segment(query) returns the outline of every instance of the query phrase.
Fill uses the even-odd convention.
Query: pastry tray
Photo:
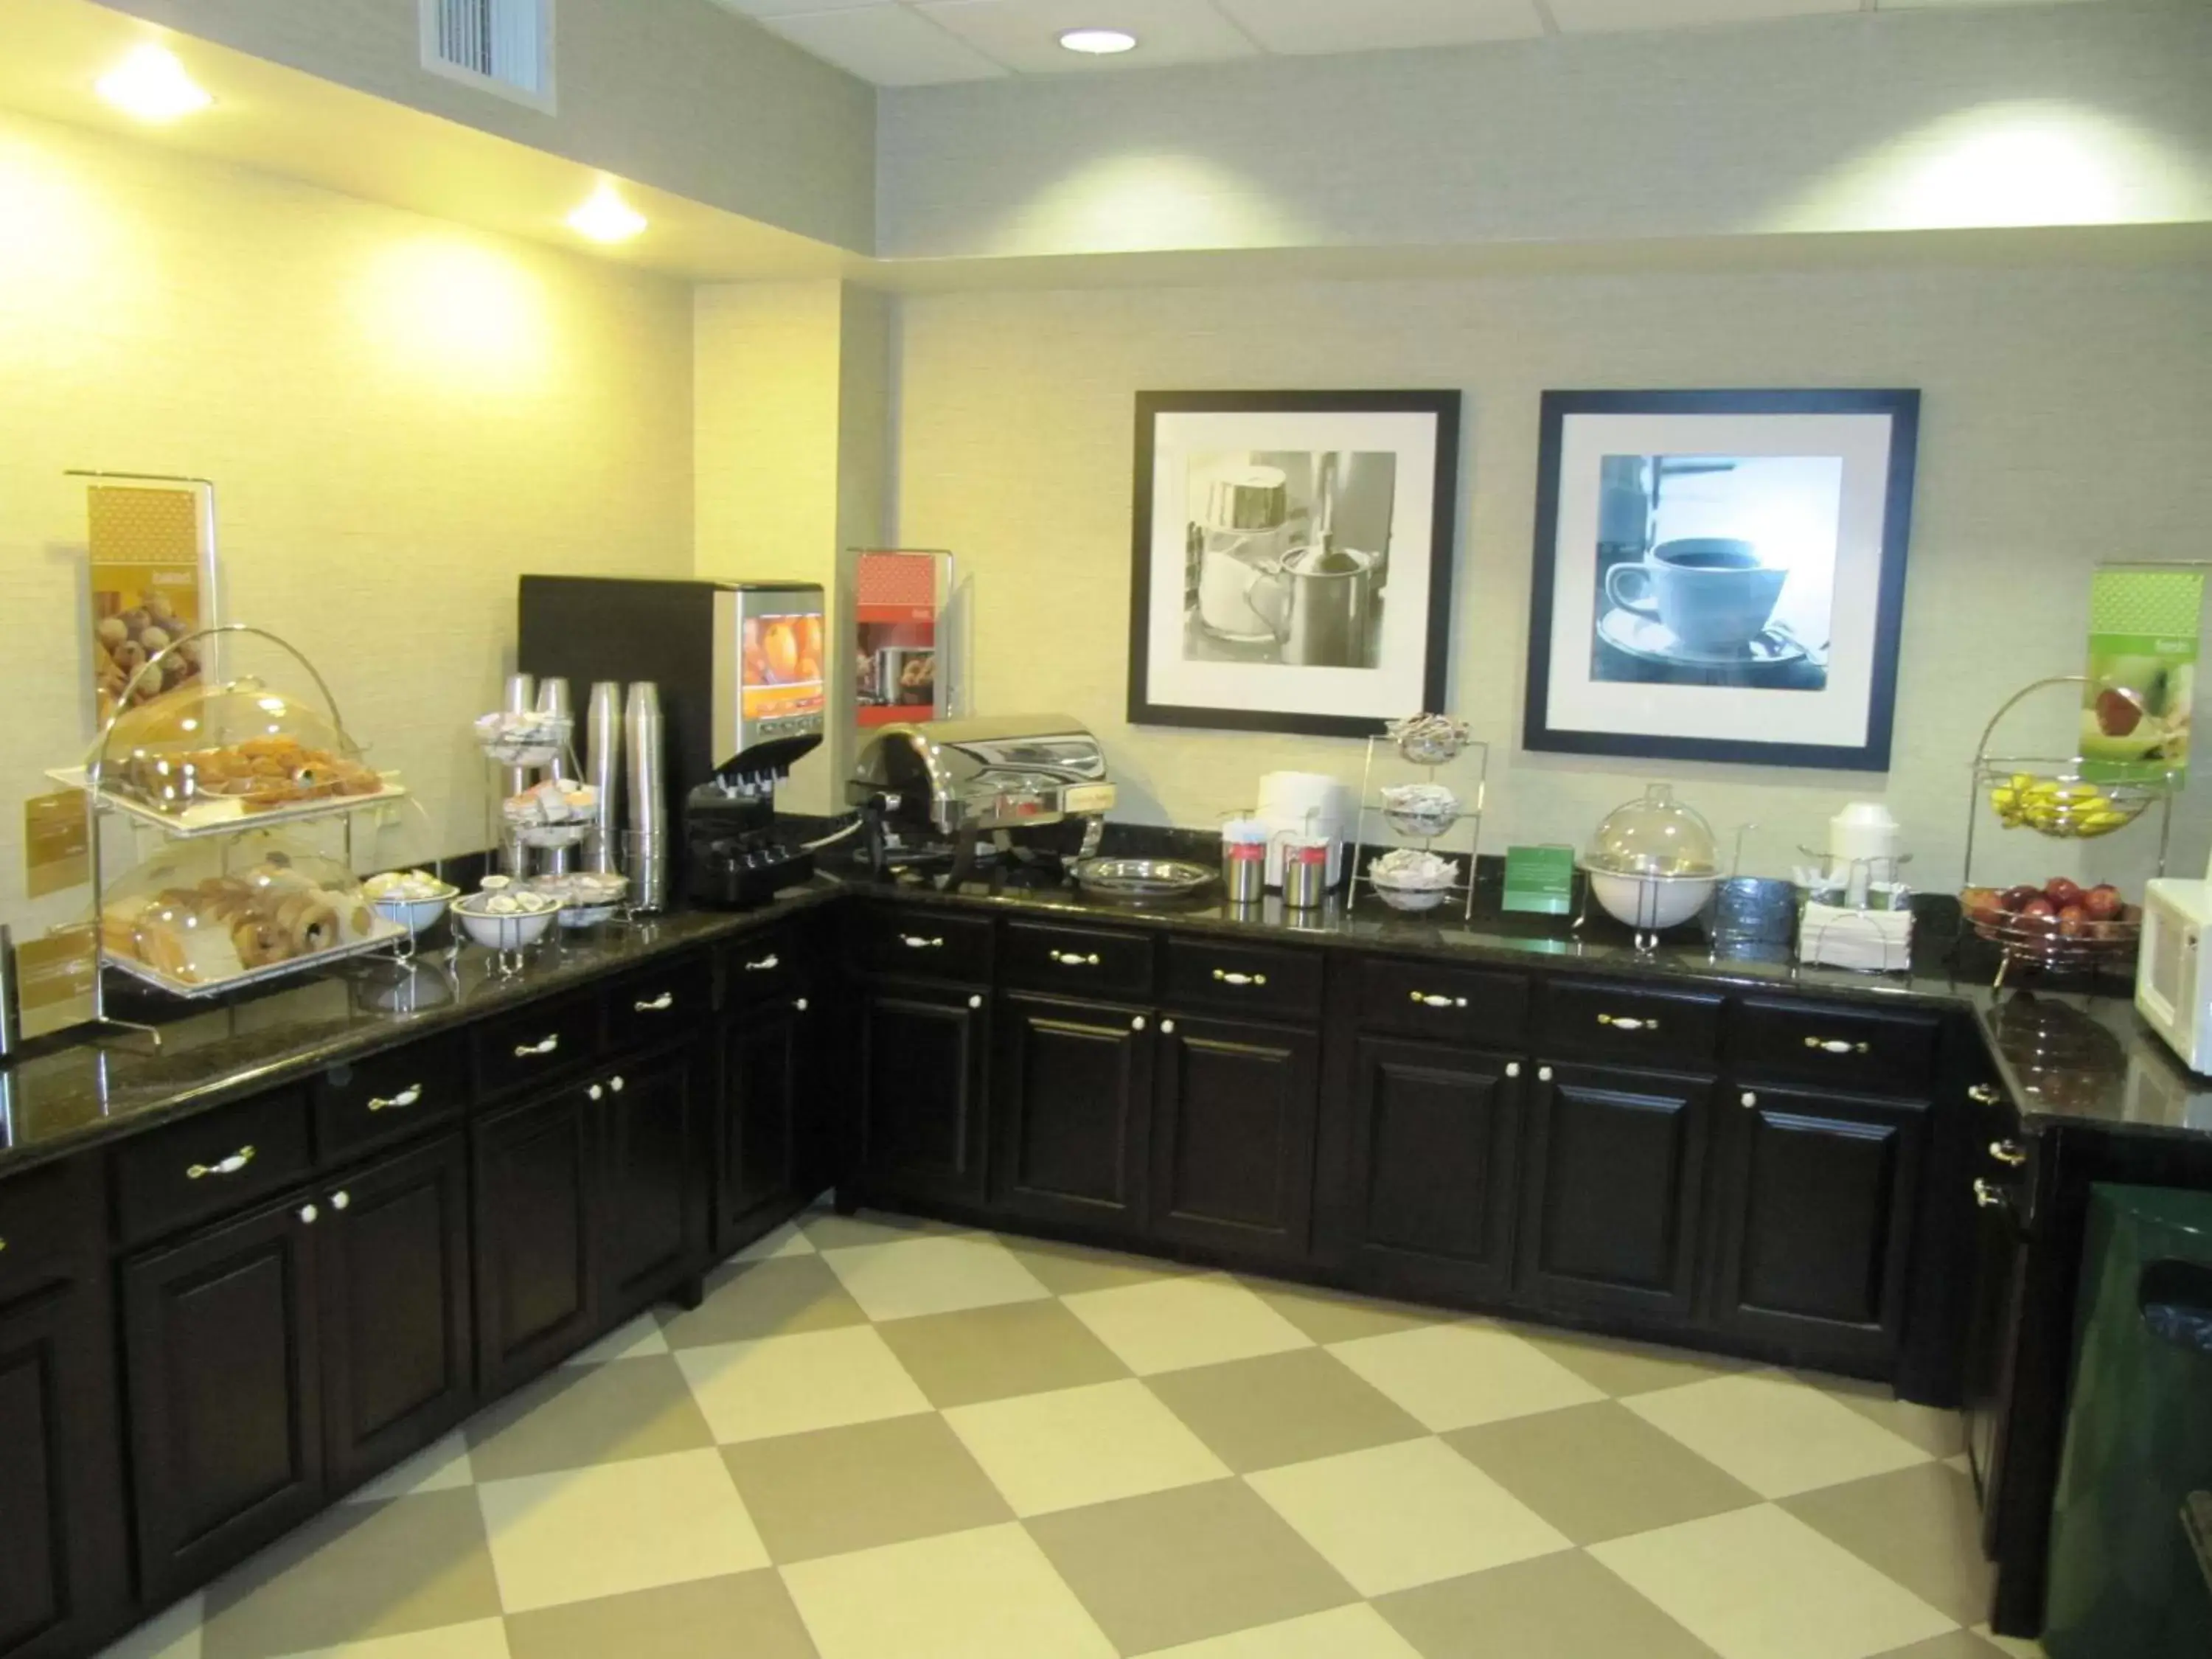
[[[102,951],[100,962],[168,994],[189,1000],[201,1000],[320,968],[327,964],[374,951],[408,936],[407,928],[378,917],[376,928],[367,937],[351,943],[213,981],[189,982],[174,980],[138,959]]]
[[[171,813],[109,789],[100,790],[96,799],[102,808],[120,811],[176,839],[191,839],[323,817],[337,817],[393,803],[408,795],[404,787],[382,777],[382,787],[374,794],[326,797],[291,805],[254,809],[238,800],[219,799],[198,803],[180,812]],[[86,768],[49,769],[46,775],[64,787],[89,793],[89,781]]]

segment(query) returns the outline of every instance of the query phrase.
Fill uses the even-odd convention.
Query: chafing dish
[[[848,799],[868,824],[870,860],[880,870],[911,854],[950,844],[953,881],[963,879],[972,868],[978,837],[989,836],[1002,847],[1010,845],[1012,832],[1085,819],[1085,855],[1094,853],[1104,818],[1117,799],[1099,742],[1080,723],[1065,715],[1046,714],[894,724],[874,729],[848,787]]]

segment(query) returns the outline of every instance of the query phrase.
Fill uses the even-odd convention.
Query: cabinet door
[[[1543,1305],[1568,1311],[1626,1312],[1656,1320],[1687,1321],[1693,1309],[1697,1246],[1710,1132],[1712,1082],[1708,1079],[1545,1063],[1531,1097],[1516,1287]]]
[[[1723,1130],[1717,1198],[1714,1319],[1722,1328],[1781,1346],[1796,1363],[1881,1371],[1893,1359],[1902,1328],[1907,1267],[1928,1112],[1923,1106],[1764,1089],[1732,1091]]]
[[[706,1265],[711,1168],[705,1112],[692,1083],[691,1051],[686,1048],[626,1066],[589,1087],[604,1115],[604,1211],[600,1249],[600,1323],[611,1325],[655,1299]]]
[[[1176,1016],[1162,1022],[1152,1152],[1152,1231],[1164,1238],[1265,1261],[1300,1261],[1308,1254],[1319,1074],[1319,1040],[1312,1031]]]
[[[1506,1057],[1436,1044],[1363,1039],[1357,1047],[1347,1212],[1349,1245],[1368,1282],[1404,1294],[1494,1296],[1508,1288],[1517,1193],[1523,1062]]]
[[[329,1481],[333,1491],[349,1490],[427,1445],[467,1414],[474,1401],[466,1146],[453,1133],[418,1150],[384,1159],[319,1192],[324,1398]]]
[[[807,1163],[799,1116],[810,1026],[807,999],[786,995],[751,1006],[722,1027],[721,1046],[723,1097],[720,1139],[714,1254],[722,1257],[745,1245],[807,1195],[799,1189]]]
[[[988,1001],[981,993],[878,984],[862,990],[858,1010],[861,1168],[872,1188],[884,1193],[978,1203],[983,1195],[983,1099],[988,1024]]]
[[[325,1495],[315,1248],[319,1236],[302,1199],[207,1230],[172,1248],[132,1259],[123,1269],[124,1328],[142,1584],[149,1602],[167,1602],[232,1565],[319,1509]]]
[[[54,1283],[0,1310],[0,1650],[10,1659],[84,1652],[126,1603],[128,1551],[120,1469],[121,1424],[113,1382],[113,1336],[108,1298],[100,1279]]]
[[[581,1086],[479,1121],[472,1129],[478,1385],[487,1397],[504,1393],[562,1358],[596,1333],[595,1106]]]
[[[1130,1233],[1142,1227],[1152,1089],[1153,1049],[1150,1016],[1134,1008],[1016,994],[1002,998],[999,1012],[1001,1053],[994,1115],[997,1135],[992,1186],[994,1206],[1013,1214],[1106,1226]]]

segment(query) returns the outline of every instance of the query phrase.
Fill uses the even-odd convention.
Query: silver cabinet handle
[[[1654,1017],[1616,1016],[1606,1013],[1596,1015],[1596,1023],[1620,1030],[1632,1033],[1647,1030],[1653,1030],[1659,1029],[1660,1022]]]
[[[1519,1079],[1522,1074],[1522,1066],[1519,1061],[1508,1062],[1504,1068],[1504,1076],[1509,1079]]]
[[[641,1013],[665,1012],[673,1007],[675,1000],[672,992],[665,991],[649,1000],[640,1000],[634,1003],[635,1011]]]
[[[1139,1015],[1133,1018],[1131,1024],[1131,1029],[1135,1031],[1143,1032],[1147,1027],[1147,1021],[1145,1016]]]
[[[803,1013],[808,1011],[810,1004],[808,999],[801,997],[794,1000],[794,1007],[796,1012]]]
[[[1054,961],[1061,965],[1070,967],[1098,966],[1102,958],[1096,953],[1086,954],[1054,950],[1049,954]]]
[[[212,1164],[194,1164],[186,1169],[186,1179],[197,1181],[211,1176],[229,1176],[243,1171],[256,1156],[256,1148],[250,1144],[240,1147],[238,1151]]]
[[[1448,995],[1413,991],[1410,994],[1413,1002],[1431,1008],[1464,1008],[1468,1006],[1468,1000],[1464,997],[1455,998]]]
[[[745,972],[763,972],[772,971],[781,966],[779,955],[772,952],[763,958],[747,962],[743,965]]]
[[[593,1084],[587,1089],[587,1096],[590,1100],[596,1102],[601,1100],[604,1097],[604,1091],[600,1085]]]
[[[560,1039],[558,1032],[548,1036],[537,1043],[517,1045],[513,1050],[515,1059],[524,1059],[550,1055],[558,1049]]]
[[[625,1086],[624,1079],[618,1074],[611,1079],[608,1086],[611,1091],[617,1094],[623,1091]]]
[[[1985,1179],[1977,1178],[1973,1183],[1973,1194],[1977,1206],[1985,1208],[2000,1207],[2007,1202],[2006,1197],[2002,1189]]]
[[[1824,1039],[1809,1036],[1804,1038],[1804,1045],[1807,1048],[1838,1055],[1854,1054],[1865,1054],[1870,1052],[1869,1045],[1864,1042],[1853,1042],[1841,1038]]]
[[[972,1010],[980,1010],[983,1006],[984,1000],[981,994],[972,994],[968,998],[967,1006]]]
[[[319,1211],[314,1204],[310,1203],[301,1207],[298,1213],[298,1219],[303,1224],[312,1225],[319,1218]]]
[[[1172,1018],[1162,1020],[1160,1029],[1163,1034],[1173,1035],[1176,1028],[1176,1023]]]
[[[1995,1086],[1988,1084],[1976,1084],[1969,1087],[1967,1093],[1970,1100],[1976,1103],[1986,1106],[1994,1106],[1999,1104],[2002,1098],[2001,1091]]]
[[[333,1210],[343,1212],[349,1208],[350,1204],[349,1192],[341,1189],[332,1194],[329,1201]]]
[[[1755,1092],[1746,1091],[1740,1095],[1740,1105],[1746,1109],[1755,1109],[1758,1105],[1758,1097]]]
[[[1990,1143],[1987,1150],[1990,1157],[1997,1163],[2011,1167],[2018,1167],[2027,1163],[2028,1153],[2018,1142],[2008,1139],[1998,1139]]]
[[[906,948],[915,950],[943,948],[945,942],[942,937],[926,937],[916,935],[906,934],[901,936],[901,941]]]
[[[419,1084],[411,1085],[394,1096],[388,1097],[372,1097],[367,1103],[367,1110],[372,1114],[390,1109],[404,1109],[418,1103],[422,1097],[422,1085]]]
[[[1551,1066],[1546,1066],[1539,1067],[1538,1077],[1540,1081],[1547,1083],[1553,1080],[1553,1070]]]
[[[1267,982],[1267,976],[1261,973],[1246,974],[1217,968],[1212,970],[1212,976],[1214,981],[1236,987],[1264,987]]]

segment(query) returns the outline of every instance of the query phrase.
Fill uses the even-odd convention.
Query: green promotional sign
[[[1576,856],[1571,846],[1515,846],[1508,848],[1502,908],[1508,912],[1565,915],[1571,910]]]
[[[2100,568],[2093,579],[2089,656],[2082,713],[2081,747],[2085,778],[2096,781],[2151,781],[2171,775],[2177,787],[2185,775],[2204,581],[2203,571],[2171,566],[2114,566]]]

